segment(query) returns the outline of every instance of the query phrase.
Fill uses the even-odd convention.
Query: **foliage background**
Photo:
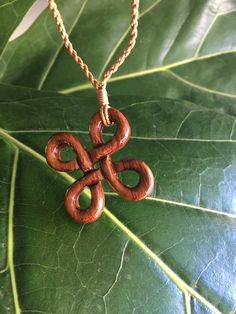
[[[65,130],[73,132],[90,148],[87,127],[90,117],[98,108],[94,91],[63,48],[50,12],[44,11],[30,29],[17,39],[7,42],[10,36],[34,1],[0,1],[1,36],[0,55],[1,98],[0,103],[0,187],[1,191],[0,206],[0,313],[234,313],[236,309],[235,256],[236,160],[235,95],[236,4],[235,0],[141,0],[139,36],[134,52],[108,85],[111,103],[126,115],[132,127],[132,138],[127,147],[117,154],[114,159],[133,157],[144,160],[151,166],[156,178],[156,185],[152,195],[142,202],[128,202],[118,197],[105,184],[107,209],[100,220],[94,224],[83,226],[75,224],[66,214],[63,203],[65,190],[78,174],[64,175],[51,170],[45,163],[44,148],[49,137],[55,132]],[[117,57],[127,41],[129,21],[130,2],[123,0],[70,0],[66,1],[58,0],[71,40],[97,77],[101,77],[104,70]],[[133,183],[137,178],[131,173],[123,177],[126,182]],[[108,128],[106,137],[113,136]],[[89,202],[86,194],[83,202]]]

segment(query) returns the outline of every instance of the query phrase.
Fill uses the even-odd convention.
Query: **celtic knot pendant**
[[[104,144],[102,133],[104,125],[99,112],[92,117],[89,130],[90,136],[93,146],[92,151],[87,151],[78,138],[70,133],[64,132],[56,134],[50,138],[46,147],[46,158],[49,165],[55,170],[65,172],[74,171],[80,169],[84,172],[83,177],[74,182],[68,189],[65,196],[65,205],[68,212],[72,219],[79,223],[90,223],[96,221],[102,214],[105,204],[104,191],[101,183],[103,179],[107,180],[114,191],[127,200],[140,200],[146,197],[152,191],[154,183],[154,177],[149,167],[142,160],[124,160],[112,162],[110,156],[125,146],[130,138],[130,127],[128,122],[121,112],[113,108],[109,108],[109,115],[110,119],[117,127],[115,134],[110,141]],[[119,179],[118,174],[128,170],[136,171],[139,175],[139,183],[134,187],[127,187]],[[91,190],[91,202],[89,207],[85,210],[80,208],[79,197],[86,186]],[[69,147],[75,152],[76,158],[69,161],[63,161],[61,158],[61,152],[64,147]],[[94,166],[99,162],[100,168]]]

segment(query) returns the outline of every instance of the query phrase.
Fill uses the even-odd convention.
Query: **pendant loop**
[[[56,170],[68,172],[80,169],[84,172],[84,176],[71,185],[68,189],[65,198],[65,203],[67,211],[74,220],[79,223],[90,223],[97,220],[102,213],[105,205],[104,194],[101,182],[105,178],[114,190],[123,197],[129,200],[140,200],[146,197],[152,191],[154,184],[154,178],[150,169],[143,161],[137,160],[123,160],[112,163],[110,156],[125,146],[129,139],[130,135],[130,127],[127,120],[121,112],[113,108],[109,108],[109,114],[112,122],[117,125],[116,132],[110,141],[104,143],[102,135],[104,124],[101,116],[99,112],[94,115],[91,120],[89,132],[94,147],[89,153],[84,147],[79,140],[74,135],[65,132],[54,135],[49,141],[46,150],[46,158],[49,165]],[[119,179],[118,174],[128,170],[133,170],[139,174],[139,183],[134,187],[129,187],[124,185]],[[91,192],[91,205],[85,210],[81,209],[79,201],[80,194],[87,186]],[[69,161],[63,161],[61,158],[61,150],[67,146],[74,150],[76,158]],[[95,163],[99,163],[100,169],[95,167]]]

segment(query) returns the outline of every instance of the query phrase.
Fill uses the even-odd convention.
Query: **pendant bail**
[[[108,109],[110,108],[109,103],[108,96],[107,92],[106,87],[105,85],[99,85],[97,89],[96,90],[100,107],[100,114],[104,125],[107,127],[113,124],[112,123],[111,121],[110,121]]]

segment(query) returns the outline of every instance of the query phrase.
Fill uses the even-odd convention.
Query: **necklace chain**
[[[66,48],[71,56],[75,61],[81,68],[85,74],[88,79],[96,89],[103,88],[101,87],[106,87],[107,82],[111,77],[113,73],[115,73],[129,55],[135,45],[138,32],[137,30],[138,26],[139,4],[139,0],[132,0],[132,10],[130,28],[131,29],[130,36],[128,44],[120,56],[103,76],[100,82],[96,79],[93,74],[90,70],[88,66],[78,54],[74,48],[70,40],[67,32],[61,15],[54,0],[48,0],[48,5],[52,13],[57,25],[63,41]]]
[[[54,18],[58,27],[59,32],[66,48],[71,56],[80,67],[85,74],[88,79],[97,91],[97,94],[101,110],[100,109],[102,119],[105,125],[108,126],[111,124],[108,111],[109,103],[107,94],[106,87],[108,81],[111,77],[113,73],[115,73],[129,55],[135,45],[138,33],[138,27],[139,5],[139,0],[131,0],[132,11],[131,16],[130,31],[130,35],[129,39],[128,44],[120,56],[108,70],[104,74],[100,81],[95,78],[93,74],[90,70],[88,66],[78,54],[69,38],[69,36],[67,32],[61,15],[54,0],[47,0],[49,8],[52,12]]]

